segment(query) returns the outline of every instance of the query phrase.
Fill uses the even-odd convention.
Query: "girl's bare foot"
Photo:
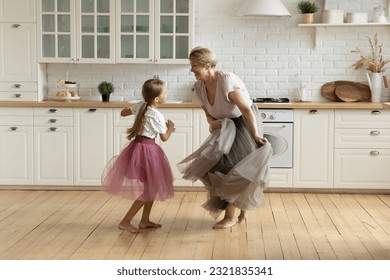
[[[237,223],[240,223],[246,219],[246,212],[243,210],[241,210],[240,214],[239,214]]]
[[[237,223],[237,220],[235,219],[225,218],[215,224],[213,227],[213,229],[220,229],[229,228],[233,226]]]
[[[163,225],[155,223],[150,221],[149,221],[147,222],[141,222],[139,223],[139,227],[140,229],[149,228],[158,228],[162,226]]]
[[[120,223],[118,226],[119,229],[122,230],[126,230],[132,233],[138,233],[141,231],[129,223]]]

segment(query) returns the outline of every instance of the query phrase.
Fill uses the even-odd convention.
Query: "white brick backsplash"
[[[323,100],[320,93],[321,85],[327,82],[344,79],[366,83],[364,70],[354,70],[352,64],[358,59],[357,55],[351,54],[351,50],[359,46],[365,53],[369,51],[367,36],[373,37],[376,32],[384,46],[384,58],[390,58],[390,27],[325,27],[317,28],[317,49],[313,49],[315,35],[314,28],[300,28],[296,26],[302,21],[296,7],[299,0],[282,0],[293,16],[284,18],[239,17],[234,14],[244,0],[195,0],[195,45],[204,45],[213,49],[219,62],[217,66],[225,71],[233,71],[244,80],[251,96],[287,96],[294,100],[300,99],[297,90],[298,78],[305,84],[308,96],[314,101]],[[80,82],[81,94],[87,96],[98,96],[97,85],[101,80],[113,81],[116,87],[115,96],[127,100],[141,97],[140,90],[144,81],[157,75],[168,84],[170,98],[190,101],[192,93],[191,89],[195,80],[188,65],[152,65],[132,64],[98,65],[68,64],[48,64],[48,88],[55,88],[59,79],[64,79],[67,71],[69,79]],[[320,5],[320,11],[314,17],[319,23],[324,9],[341,9],[347,12],[367,12],[371,21],[373,8],[381,4],[387,8],[387,0],[313,0]],[[383,92],[383,98],[390,100],[390,89]]]

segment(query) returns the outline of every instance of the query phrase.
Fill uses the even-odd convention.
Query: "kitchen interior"
[[[269,15],[260,10],[261,0],[0,0],[0,129],[0,239],[0,259],[63,259],[133,259],[140,260],[195,259],[206,260],[231,259],[296,260],[390,260],[390,171],[390,90],[387,80],[390,74],[385,65],[377,84],[367,69],[354,69],[359,56],[355,49],[370,55],[370,40],[378,39],[384,60],[390,59],[390,2],[386,0],[362,0],[356,1],[312,0],[318,7],[313,23],[303,23],[297,0],[274,0],[264,6],[278,8]],[[219,69],[233,72],[242,79],[263,117],[264,134],[274,148],[270,172],[270,184],[264,193],[264,206],[249,212],[246,222],[220,231],[211,230],[213,220],[201,206],[207,195],[202,184],[183,180],[174,166],[201,144],[208,134],[208,125],[202,109],[191,102],[194,80],[187,57],[189,50],[198,45],[208,46],[217,54]],[[141,99],[141,87],[144,81],[159,76],[168,86],[168,102],[161,106],[161,112],[176,123],[176,131],[170,141],[161,144],[171,163],[175,178],[175,197],[169,201],[155,203],[152,213],[153,218],[163,224],[163,228],[149,230],[136,235],[116,230],[117,222],[131,202],[100,192],[100,175],[106,163],[126,145],[126,130],[134,119],[120,117],[120,111]],[[116,87],[108,102],[103,102],[97,86],[101,81],[109,81]],[[62,92],[72,92],[71,96],[60,96]]]

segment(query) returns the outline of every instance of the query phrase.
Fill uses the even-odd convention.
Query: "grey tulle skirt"
[[[272,147],[268,142],[260,147],[253,139],[248,126],[243,116],[233,119],[222,119],[222,129],[213,130],[201,147],[178,164],[178,168],[183,175],[183,178],[194,181],[198,180],[202,181],[208,192],[208,199],[202,206],[216,219],[229,203],[242,210],[250,210],[260,206],[262,204],[263,190],[269,181],[269,161],[272,155]],[[258,130],[262,135],[262,120],[257,108],[254,104],[252,110],[256,118],[258,126]]]

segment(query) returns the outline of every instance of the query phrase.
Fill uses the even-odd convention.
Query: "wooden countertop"
[[[256,104],[260,108],[283,109],[390,109],[390,103],[352,102],[294,102],[290,103],[266,103]],[[53,101],[29,102],[17,101],[0,101],[0,107],[62,107],[81,108],[85,107],[100,108],[124,108],[130,106],[134,103],[124,102],[97,102],[75,101],[71,102]],[[163,104],[158,108],[199,108],[199,106],[190,102],[184,102],[182,103],[169,103]]]

